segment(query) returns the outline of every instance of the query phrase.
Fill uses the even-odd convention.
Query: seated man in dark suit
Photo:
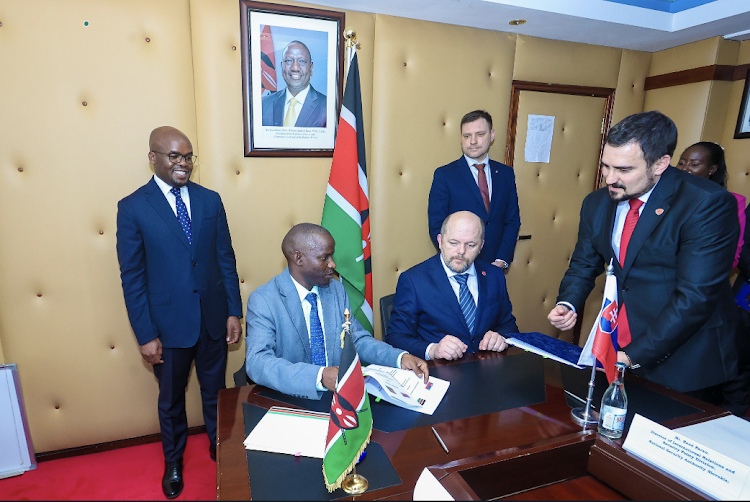
[[[444,221],[438,239],[440,253],[404,272],[399,278],[386,337],[388,343],[425,359],[458,359],[466,352],[472,353],[480,350],[501,351],[508,347],[502,334],[518,332],[506,286],[503,270],[477,258],[484,243],[484,225],[479,217],[467,210],[449,215]]]
[[[332,279],[335,266],[333,259],[335,244],[332,236],[325,228],[309,223],[295,225],[288,233],[281,244],[288,264],[287,269],[251,294],[247,306],[246,369],[249,377],[257,383],[297,397],[320,399],[325,389],[334,390],[338,374],[338,366],[342,353],[341,334],[345,308],[350,308],[348,296],[341,282]],[[428,367],[424,361],[374,338],[352,317],[352,339],[362,362],[411,370],[428,382]]]
[[[287,45],[283,53],[282,62],[282,75],[287,87],[262,98],[262,126],[304,127],[326,127],[327,117],[326,95],[315,90],[310,84],[310,79],[313,73],[313,65],[310,52],[306,45],[298,41],[293,41]]]

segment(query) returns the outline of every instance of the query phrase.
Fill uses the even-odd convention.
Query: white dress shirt
[[[306,299],[309,293],[316,293],[316,298],[317,310],[324,338],[324,347],[326,363],[326,368],[328,365],[328,355],[325,345],[325,328],[322,305],[321,306],[319,291],[317,286],[313,286],[312,290],[308,290],[300,284],[290,275],[290,276],[299,296],[307,328],[308,338],[311,342],[310,319],[310,314],[312,309],[312,305]],[[316,386],[317,390],[323,392],[327,390],[322,384],[322,376],[324,368],[322,366],[319,370],[316,382]]]
[[[472,159],[465,155],[464,157],[469,166],[475,181],[478,186],[478,175],[479,171],[475,166],[478,164],[484,164],[484,171],[486,176],[488,188],[489,197],[491,201],[492,195],[492,177],[490,173],[489,157],[487,153],[484,159],[479,161]]]
[[[629,201],[626,200],[618,202],[611,240],[612,248],[614,252],[614,257],[619,259],[620,247],[620,243],[627,214],[630,208]],[[658,182],[649,191],[637,198],[643,202],[639,209],[639,218],[642,213],[651,194],[658,183]],[[576,312],[575,307],[567,301],[561,301],[555,305],[564,305],[574,312]]]
[[[473,264],[462,274],[468,274],[467,283],[468,289],[474,300],[476,306],[478,302],[479,293],[478,288],[478,282],[475,265]],[[442,254],[440,254],[440,260],[443,267],[449,280],[449,282],[460,305],[460,284],[454,277],[459,274],[451,270],[446,264],[443,258]],[[426,349],[425,354],[425,359],[430,360],[429,353],[431,349],[437,343],[430,343]]]
[[[176,197],[170,191],[173,187],[169,185],[154,174],[153,178],[163,193],[171,207],[176,217],[177,216],[176,201]],[[180,195],[187,209],[188,215],[192,220],[189,192],[187,186],[180,187]]]
[[[309,84],[305,89],[301,91],[294,97],[290,92],[287,86],[285,97],[285,102],[284,111],[282,117],[282,126],[290,105],[290,99],[295,98],[298,102],[295,108],[295,123],[301,111],[310,88]]]

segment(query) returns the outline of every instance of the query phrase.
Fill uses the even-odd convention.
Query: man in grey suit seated
[[[348,297],[340,281],[331,281],[335,265],[333,258],[335,243],[330,233],[318,225],[303,223],[295,226],[288,232],[282,243],[282,249],[288,264],[287,269],[251,294],[247,304],[246,370],[249,377],[257,383],[297,397],[321,399],[323,391],[335,389],[342,349],[340,339],[345,309],[350,307]],[[426,362],[374,338],[354,319],[352,325],[352,338],[362,362],[397,367],[413,371],[427,382],[428,370]]]

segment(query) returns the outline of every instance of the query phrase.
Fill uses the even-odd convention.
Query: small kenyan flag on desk
[[[323,463],[323,473],[327,489],[330,493],[339,487],[346,476],[351,470],[369,442],[372,430],[372,414],[359,359],[350,334],[343,335],[344,345],[339,366],[338,383],[332,400],[328,432]]]

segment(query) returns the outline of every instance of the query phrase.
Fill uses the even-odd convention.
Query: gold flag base
[[[341,487],[344,492],[350,495],[358,495],[367,491],[369,484],[368,480],[363,476],[356,473],[356,469],[354,469],[352,473],[347,476],[342,482]]]

